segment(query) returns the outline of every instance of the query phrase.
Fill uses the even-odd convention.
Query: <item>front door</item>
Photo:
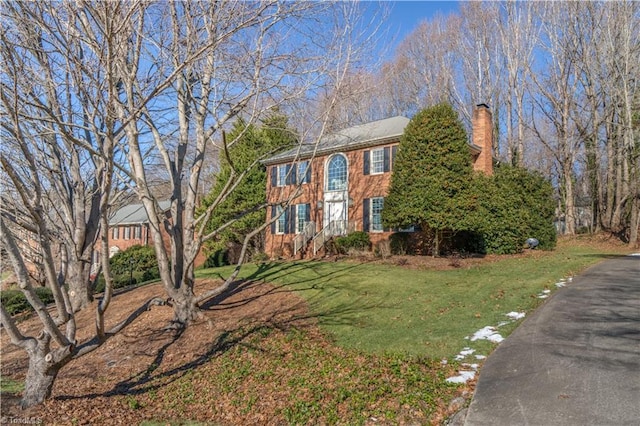
[[[325,198],[324,207],[323,223],[325,228],[333,221],[333,230],[332,234],[337,235],[341,235],[346,232],[347,214],[347,206],[346,197],[336,197],[336,194],[326,194]]]

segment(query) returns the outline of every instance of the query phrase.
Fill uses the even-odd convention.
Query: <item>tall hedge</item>
[[[504,254],[516,253],[522,251],[526,239],[532,237],[538,239],[540,249],[553,249],[556,244],[556,232],[553,225],[555,205],[553,198],[553,189],[550,183],[539,174],[520,168],[503,165],[497,168],[493,177],[477,176],[474,182],[480,206],[475,213],[473,230],[477,233],[476,251],[487,253]]]
[[[386,197],[382,214],[384,226],[394,228],[415,224],[420,225],[422,229],[436,231],[436,237],[443,231],[448,230],[456,231],[470,228],[467,211],[469,200],[469,190],[473,173],[466,132],[455,111],[449,104],[439,104],[421,111],[413,117],[408,124],[400,141],[397,157],[395,161],[388,197]],[[439,238],[435,238],[433,249],[434,254],[438,255]]]

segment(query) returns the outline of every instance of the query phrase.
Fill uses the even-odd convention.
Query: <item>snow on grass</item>
[[[515,312],[513,311],[506,314],[505,315],[509,318],[513,320],[517,320],[521,319],[525,317],[525,313],[523,312]]]
[[[458,360],[462,360],[466,358],[469,355],[473,354],[475,351],[475,349],[470,349],[472,348],[465,347],[460,353],[455,356],[455,359]]]
[[[640,253],[631,253],[633,254],[629,254],[629,256],[640,256]]]
[[[470,380],[474,378],[476,373],[475,371],[459,371],[459,375],[447,378],[446,381],[450,383],[456,383],[460,384],[465,383]]]
[[[496,332],[496,328],[491,326],[487,326],[474,333],[474,334],[470,339],[471,341],[482,340],[488,340],[494,343],[501,343],[504,339],[500,334]]]

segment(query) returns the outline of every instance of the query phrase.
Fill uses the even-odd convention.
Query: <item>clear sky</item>
[[[453,12],[457,12],[459,8],[459,1],[388,1],[387,4],[389,8],[388,28],[390,36],[394,38],[394,43],[388,48],[387,57],[393,56],[394,47],[416,28],[419,23],[425,19],[429,19],[438,14],[447,15]]]

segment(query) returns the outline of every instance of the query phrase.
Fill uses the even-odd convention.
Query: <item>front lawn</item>
[[[611,250],[603,251],[601,247],[577,243],[561,244],[555,251],[531,253],[516,257],[503,257],[470,268],[440,271],[408,268],[373,261],[359,262],[344,260],[336,262],[308,261],[273,263],[258,265],[246,264],[240,275],[247,279],[274,283],[284,290],[294,291],[307,301],[320,326],[328,332],[339,346],[361,350],[372,353],[405,353],[434,359],[451,358],[470,343],[466,338],[485,326],[497,326],[505,322],[498,330],[505,337],[518,325],[505,316],[509,312],[528,313],[543,302],[545,296],[557,291],[556,282],[574,275],[611,254]],[[231,267],[201,270],[198,277],[224,277],[230,273]],[[492,345],[484,340],[473,343],[477,354],[488,355]]]

